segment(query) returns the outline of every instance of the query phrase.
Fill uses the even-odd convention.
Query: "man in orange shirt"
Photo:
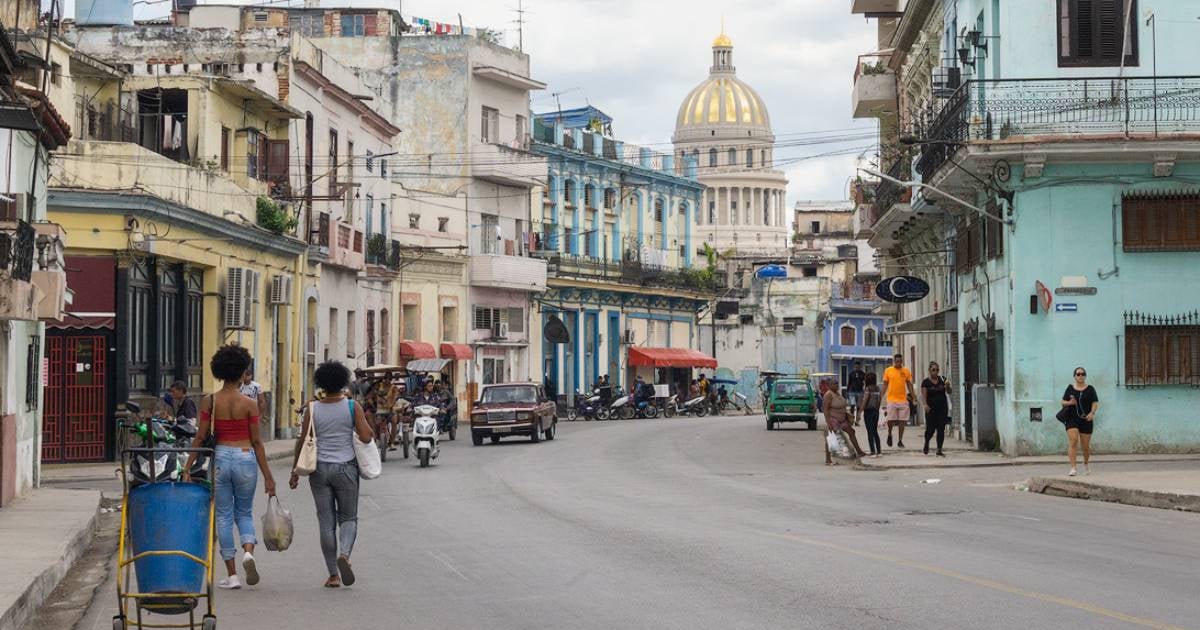
[[[902,354],[896,353],[893,358],[893,365],[883,372],[888,430],[887,445],[892,447],[892,428],[897,426],[899,431],[897,446],[904,449],[903,438],[904,428],[909,419],[910,409],[910,401],[915,399],[912,371],[905,367]]]

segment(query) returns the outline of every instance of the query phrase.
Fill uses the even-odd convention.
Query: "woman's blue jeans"
[[[258,476],[258,466],[255,452],[237,447],[217,445],[215,452],[215,517],[221,556],[223,560],[235,559],[238,546],[234,541],[233,529],[236,522],[241,545],[257,543],[252,515]]]

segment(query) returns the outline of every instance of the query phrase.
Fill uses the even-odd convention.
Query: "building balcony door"
[[[108,350],[110,346],[108,333],[90,332],[51,333],[46,339],[47,383],[44,394],[44,409],[42,447],[42,462],[49,463],[104,461],[106,453],[106,443],[113,428],[108,423]]]

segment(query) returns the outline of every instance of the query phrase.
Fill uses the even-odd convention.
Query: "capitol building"
[[[788,219],[786,205],[787,178],[782,171],[772,168],[774,138],[766,106],[757,92],[737,77],[732,55],[733,45],[729,37],[723,33],[713,41],[709,76],[688,93],[679,108],[673,140],[676,162],[682,164],[690,157],[697,166],[698,179],[706,188],[696,216],[697,240],[709,243],[719,251],[733,249],[741,255],[779,251],[788,245]]]

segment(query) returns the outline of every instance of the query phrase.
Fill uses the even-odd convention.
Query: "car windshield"
[[[807,398],[810,392],[810,387],[808,383],[798,382],[787,382],[783,383],[776,383],[774,387],[774,394],[776,398]]]
[[[537,403],[536,387],[525,385],[514,385],[512,386],[495,386],[485,388],[482,393],[481,402],[485,404],[494,403]]]

